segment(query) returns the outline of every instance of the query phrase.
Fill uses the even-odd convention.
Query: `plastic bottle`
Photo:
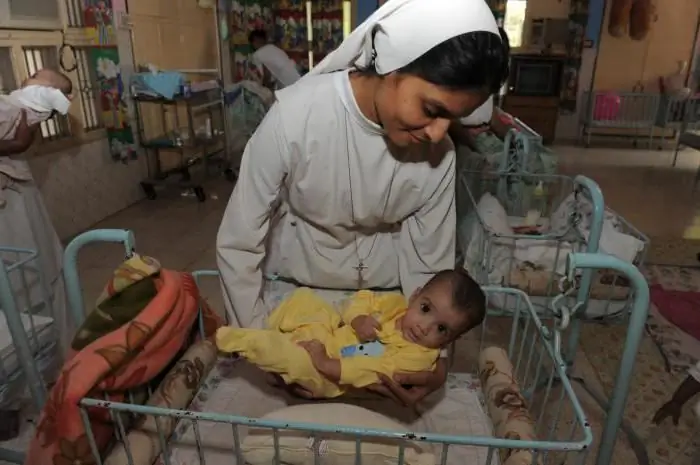
[[[525,226],[536,226],[545,212],[547,207],[547,202],[545,189],[542,181],[540,181],[534,189],[529,210],[528,211],[525,220]]]

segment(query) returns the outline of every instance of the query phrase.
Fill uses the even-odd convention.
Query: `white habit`
[[[440,43],[464,33],[483,30],[499,35],[494,17],[484,0],[389,0],[359,26],[337,48],[294,85],[277,93],[277,100],[249,142],[243,154],[239,179],[229,202],[217,238],[218,262],[230,323],[244,327],[261,327],[269,310],[262,301],[263,270],[311,287],[344,289],[400,287],[407,296],[438,272],[455,266],[455,151],[448,137],[438,144],[411,148],[443,157],[437,167],[424,162],[398,162],[389,151],[381,128],[366,118],[359,110],[350,85],[348,69],[373,67],[380,76],[400,69]]]
[[[253,60],[266,68],[275,79],[280,89],[292,85],[301,78],[301,76],[293,60],[280,48],[272,44],[268,44],[263,46],[253,53]]]
[[[455,153],[449,138],[431,148],[445,154],[437,168],[426,163],[400,163],[389,153],[381,128],[363,116],[354,99],[347,70],[305,78],[290,88],[277,93],[277,100],[249,142],[243,155],[239,179],[227,207],[217,239],[218,262],[231,324],[247,327],[260,327],[269,309],[259,299],[263,282],[262,262],[266,258],[266,271],[308,286],[342,289],[358,289],[358,255],[367,267],[362,273],[363,287],[390,288],[400,286],[407,295],[425,283],[435,272],[455,266]],[[271,229],[271,213],[274,209],[281,212]],[[268,245],[265,239],[272,228]]]

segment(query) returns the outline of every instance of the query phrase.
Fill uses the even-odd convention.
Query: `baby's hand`
[[[351,325],[358,338],[363,342],[371,342],[377,340],[377,331],[382,328],[380,324],[373,316],[362,315],[352,319]]]
[[[297,344],[308,352],[313,362],[315,363],[320,360],[328,358],[325,346],[321,342],[317,340],[313,340],[309,341],[302,341]]]
[[[341,376],[341,366],[339,360],[331,357],[327,354],[325,346],[319,340],[312,340],[310,341],[302,341],[297,344],[309,353],[314,368],[324,377],[334,383],[339,383]]]

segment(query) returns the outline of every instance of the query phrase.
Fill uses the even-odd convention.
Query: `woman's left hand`
[[[413,407],[427,396],[444,385],[447,375],[447,359],[440,358],[434,371],[430,372],[410,373],[398,374],[391,378],[384,375],[379,375],[381,383],[369,387],[370,390],[390,398],[406,406]]]

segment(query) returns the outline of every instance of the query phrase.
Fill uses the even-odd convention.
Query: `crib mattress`
[[[444,389],[427,400],[418,415],[385,399],[367,398],[344,398],[341,402],[352,403],[382,413],[405,425],[408,430],[467,436],[492,436],[492,424],[485,410],[479,379],[474,375],[464,373],[450,375]],[[191,410],[233,414],[257,418],[280,408],[303,402],[269,386],[266,374],[242,360],[220,358],[190,406]],[[214,423],[200,423],[199,430],[205,462],[210,465],[229,465],[237,463],[233,449],[233,436],[230,424]],[[194,429],[191,423],[182,421],[178,426],[170,442],[169,458],[172,465],[188,465],[200,462]],[[455,446],[449,448],[447,464],[454,465],[487,463],[487,448]],[[271,282],[264,293],[269,302],[276,305],[287,295],[295,289],[292,285],[280,282]],[[318,291],[319,295],[339,307],[352,292]],[[240,428],[241,440],[247,433],[246,428]],[[166,463],[161,456],[156,463],[161,464]],[[494,456],[492,463],[499,463]]]

